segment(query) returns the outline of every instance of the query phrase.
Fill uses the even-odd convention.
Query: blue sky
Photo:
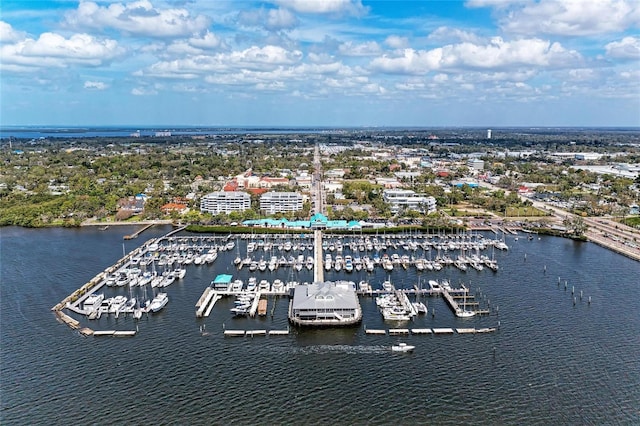
[[[484,0],[450,1],[281,0],[261,1],[149,0],[127,1],[29,1],[3,0],[0,15],[0,125],[99,125],[310,126],[640,126],[640,3],[636,0]]]

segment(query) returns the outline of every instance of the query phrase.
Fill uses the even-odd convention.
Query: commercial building
[[[289,319],[293,324],[301,326],[347,326],[357,324],[362,320],[362,310],[355,289],[355,283],[346,281],[339,281],[335,282],[324,282],[295,286],[294,294],[289,307]]]
[[[436,201],[434,197],[421,194],[418,194],[411,190],[395,189],[388,189],[383,191],[383,200],[390,204],[391,213],[395,214],[404,209],[417,211],[423,213],[429,214],[436,211]]]
[[[470,169],[479,171],[483,171],[485,165],[483,160],[474,158],[470,158],[472,159],[467,160],[467,165]]]
[[[213,214],[228,213],[235,211],[245,211],[251,207],[251,200],[250,195],[244,192],[237,192],[221,191],[219,192],[212,192],[202,197],[200,207],[201,212],[205,212]]]
[[[260,197],[260,210],[268,214],[273,214],[279,212],[293,212],[302,210],[303,206],[303,199],[302,195],[294,192],[267,192]]]

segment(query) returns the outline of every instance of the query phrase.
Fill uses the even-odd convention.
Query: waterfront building
[[[289,307],[289,319],[293,324],[303,326],[345,326],[357,324],[362,320],[362,312],[356,292],[355,283],[347,281],[339,281],[335,282],[323,282],[296,286]]]
[[[248,210],[251,206],[251,200],[250,195],[244,192],[236,192],[220,191],[210,193],[202,197],[200,208],[201,212],[207,212],[212,214],[227,213],[234,211],[243,211]]]
[[[303,198],[301,194],[293,192],[266,192],[260,198],[260,210],[268,214],[273,214],[279,212],[295,212],[303,209]]]
[[[428,214],[432,213],[436,211],[436,201],[434,197],[421,194],[418,194],[411,190],[397,189],[388,189],[383,191],[383,200],[390,204],[391,213],[395,214],[404,209],[408,209],[417,211]]]

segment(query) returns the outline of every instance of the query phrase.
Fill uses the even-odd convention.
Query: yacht
[[[265,279],[263,279],[259,282],[258,287],[258,291],[262,291],[267,292],[270,290],[270,283]]]
[[[346,272],[352,272],[353,270],[353,265],[352,256],[348,255],[346,255],[344,259],[344,267]]]
[[[243,285],[243,281],[239,279],[237,279],[233,281],[231,285],[231,291],[234,292],[238,292],[242,291]]]
[[[83,306],[85,312],[90,313],[98,310],[101,305],[104,298],[104,294],[90,294],[85,300]]]
[[[272,291],[275,293],[280,293],[284,292],[284,287],[285,289],[284,283],[279,279],[275,279],[273,282],[272,287]]]
[[[181,267],[176,268],[173,273],[175,278],[180,279],[184,278],[184,277],[186,274],[186,269],[180,266]]]
[[[123,308],[127,301],[127,297],[123,296],[120,295],[118,296],[113,297],[111,303],[109,307],[109,313],[116,313],[120,311]]]
[[[155,313],[160,311],[168,302],[168,297],[167,293],[161,292],[152,300],[149,306],[150,311]]]
[[[257,281],[256,277],[250,277],[247,284],[247,291],[252,292],[254,292],[256,289],[257,285]]]
[[[390,308],[386,308],[382,309],[382,313],[384,320],[391,321],[408,321],[412,318],[407,314],[405,310],[399,307],[392,307]]]

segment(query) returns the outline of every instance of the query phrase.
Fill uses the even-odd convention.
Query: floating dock
[[[497,329],[492,327],[493,328],[482,328],[478,329],[474,328],[420,328],[407,329],[393,328],[387,330],[381,329],[366,329],[364,334],[377,335],[409,335],[407,334],[416,335],[450,334],[467,334],[488,333],[497,331]]]
[[[222,295],[217,292],[211,288],[207,287],[200,298],[196,304],[197,309],[196,312],[196,317],[200,318],[209,316],[216,302],[222,298]]]
[[[224,337],[241,337],[248,336],[246,337],[261,336],[278,336],[289,335],[289,330],[269,330],[260,329],[256,330],[224,330]]]
[[[261,316],[265,316],[267,313],[267,299],[265,299],[261,298],[258,303],[258,315]]]

